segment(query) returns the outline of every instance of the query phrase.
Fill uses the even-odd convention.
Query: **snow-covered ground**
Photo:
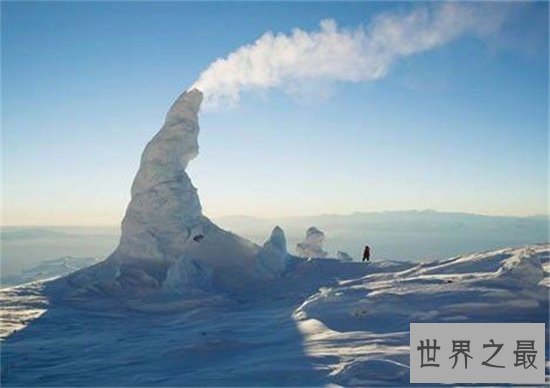
[[[86,267],[102,261],[97,257],[78,257],[66,256],[55,259],[44,260],[43,262],[23,270],[19,274],[10,276],[4,278],[0,286],[2,288],[23,284],[60,276],[64,276]]]
[[[550,245],[546,244],[488,252],[422,264],[403,262],[345,263],[329,259],[295,260],[282,278],[254,292],[229,295],[212,295],[176,302],[140,304],[113,300],[101,309],[83,306],[79,308],[48,302],[46,282],[37,282],[0,291],[2,310],[2,385],[11,386],[256,386],[383,385],[408,385],[409,322],[545,322],[548,328],[549,299]]]

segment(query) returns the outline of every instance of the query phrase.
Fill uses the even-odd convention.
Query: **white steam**
[[[232,105],[238,103],[242,91],[275,88],[280,88],[290,93],[296,92],[297,85],[304,83],[341,81],[356,82],[373,81],[384,77],[394,63],[401,58],[440,47],[466,34],[482,38],[489,36],[500,28],[505,16],[504,8],[482,3],[445,3],[438,5],[420,7],[406,13],[380,14],[366,27],[361,26],[352,30],[338,27],[334,20],[328,19],[321,21],[319,30],[310,32],[294,29],[290,35],[267,32],[252,44],[240,47],[225,58],[217,59],[203,72],[193,86],[204,92],[206,107],[214,108],[224,105]]]

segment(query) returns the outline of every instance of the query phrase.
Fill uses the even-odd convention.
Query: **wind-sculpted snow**
[[[0,290],[0,303],[1,307],[0,328],[0,339],[4,339],[19,330],[23,329],[32,321],[36,319],[46,312],[48,305],[47,297],[43,293],[43,285],[41,281],[24,285]]]
[[[334,384],[344,386],[405,386],[409,380],[409,322],[545,322],[548,326],[548,277],[550,269],[550,244],[526,247],[487,252],[427,263],[394,262],[348,263],[332,259],[289,259],[283,276],[252,293],[229,296],[203,294],[187,300],[172,314],[162,314],[157,303],[136,303],[136,311],[89,307],[89,312],[64,305],[49,305],[41,295],[43,287],[37,283],[0,291],[2,310],[2,328],[11,327],[19,330],[6,337],[2,349],[2,385],[8,386],[318,386]],[[276,247],[281,235],[275,230],[268,246]]]
[[[550,268],[550,245],[540,245],[522,248],[508,249],[465,256],[429,263],[414,265],[402,271],[370,274],[360,279],[346,281],[335,287],[323,289],[306,300],[294,313],[298,326],[305,335],[305,346],[317,357],[327,356],[337,352],[339,361],[335,364],[331,374],[333,382],[347,386],[352,385],[408,384],[408,331],[410,322],[545,322],[548,327],[549,296],[548,272]]]

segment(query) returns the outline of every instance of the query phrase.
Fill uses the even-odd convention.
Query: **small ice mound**
[[[319,229],[313,226],[306,231],[306,236],[304,241],[297,244],[296,247],[297,257],[307,258],[311,257],[318,258],[323,258],[327,257],[328,253],[323,250],[323,246],[325,238],[325,234]]]
[[[501,267],[501,263],[514,255],[514,251],[510,249],[505,249],[492,252],[485,252],[462,256],[457,257],[441,261],[436,261],[432,263],[426,263],[419,265],[416,271],[419,274],[424,275],[447,274],[487,273],[495,272]]]
[[[547,255],[540,255],[542,268],[544,272],[544,278],[538,283],[542,286],[549,287],[550,289],[550,254],[545,254]]]
[[[354,260],[348,253],[341,251],[337,251],[337,259],[344,262],[353,262]]]
[[[265,277],[272,278],[281,275],[287,267],[289,260],[289,256],[287,250],[286,238],[283,230],[277,225],[273,230],[268,240],[263,245],[258,254],[256,263],[258,272],[261,277]]]
[[[332,380],[337,384],[344,386],[361,386],[384,385],[390,383],[393,385],[400,383],[407,386],[409,382],[409,367],[396,361],[380,358],[382,359],[372,359],[355,361],[339,366],[336,370],[331,373]]]
[[[185,296],[189,294],[193,294],[198,292],[211,291],[213,284],[212,282],[213,270],[205,264],[193,259],[185,257],[178,260],[167,270],[166,277],[162,285],[163,290],[169,293]]]
[[[524,288],[533,287],[537,287],[544,278],[544,270],[539,256],[533,250],[527,248],[516,251],[516,254],[501,262],[501,266],[494,275],[494,278],[505,284],[509,287]]]

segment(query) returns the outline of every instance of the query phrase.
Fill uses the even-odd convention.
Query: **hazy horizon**
[[[503,216],[488,216],[472,214],[428,211],[360,212],[344,215],[319,215],[295,217],[264,218],[245,216],[228,216],[213,219],[219,226],[249,239],[259,245],[264,243],[275,226],[283,227],[289,252],[294,253],[296,244],[304,239],[306,229],[312,226],[320,228],[326,235],[325,248],[333,258],[337,251],[345,251],[357,260],[364,245],[369,244],[373,249],[375,260],[416,260],[430,258],[445,258],[455,255],[528,244],[548,242],[548,218],[544,216],[518,217]],[[48,226],[2,226],[2,276],[13,276],[47,260],[53,260],[69,256],[78,258],[93,257],[104,259],[114,250],[118,243],[120,235],[120,225],[88,226]]]
[[[391,213],[432,213],[448,215],[459,215],[504,218],[549,218],[549,214],[545,214],[541,213],[535,214],[518,215],[512,214],[488,214],[459,211],[446,211],[431,209],[397,209],[393,210],[359,210],[346,213],[329,213],[307,214],[294,214],[286,215],[266,216],[247,214],[230,214],[210,217],[214,220],[220,220],[234,218],[247,218],[270,221],[271,220],[299,218],[321,217],[328,216],[343,217],[357,215],[382,214]],[[37,228],[44,227],[68,227],[99,228],[103,227],[108,228],[119,228],[122,221],[122,215],[120,221],[116,223],[92,224],[81,223],[75,224],[0,224],[0,228],[37,227]]]

